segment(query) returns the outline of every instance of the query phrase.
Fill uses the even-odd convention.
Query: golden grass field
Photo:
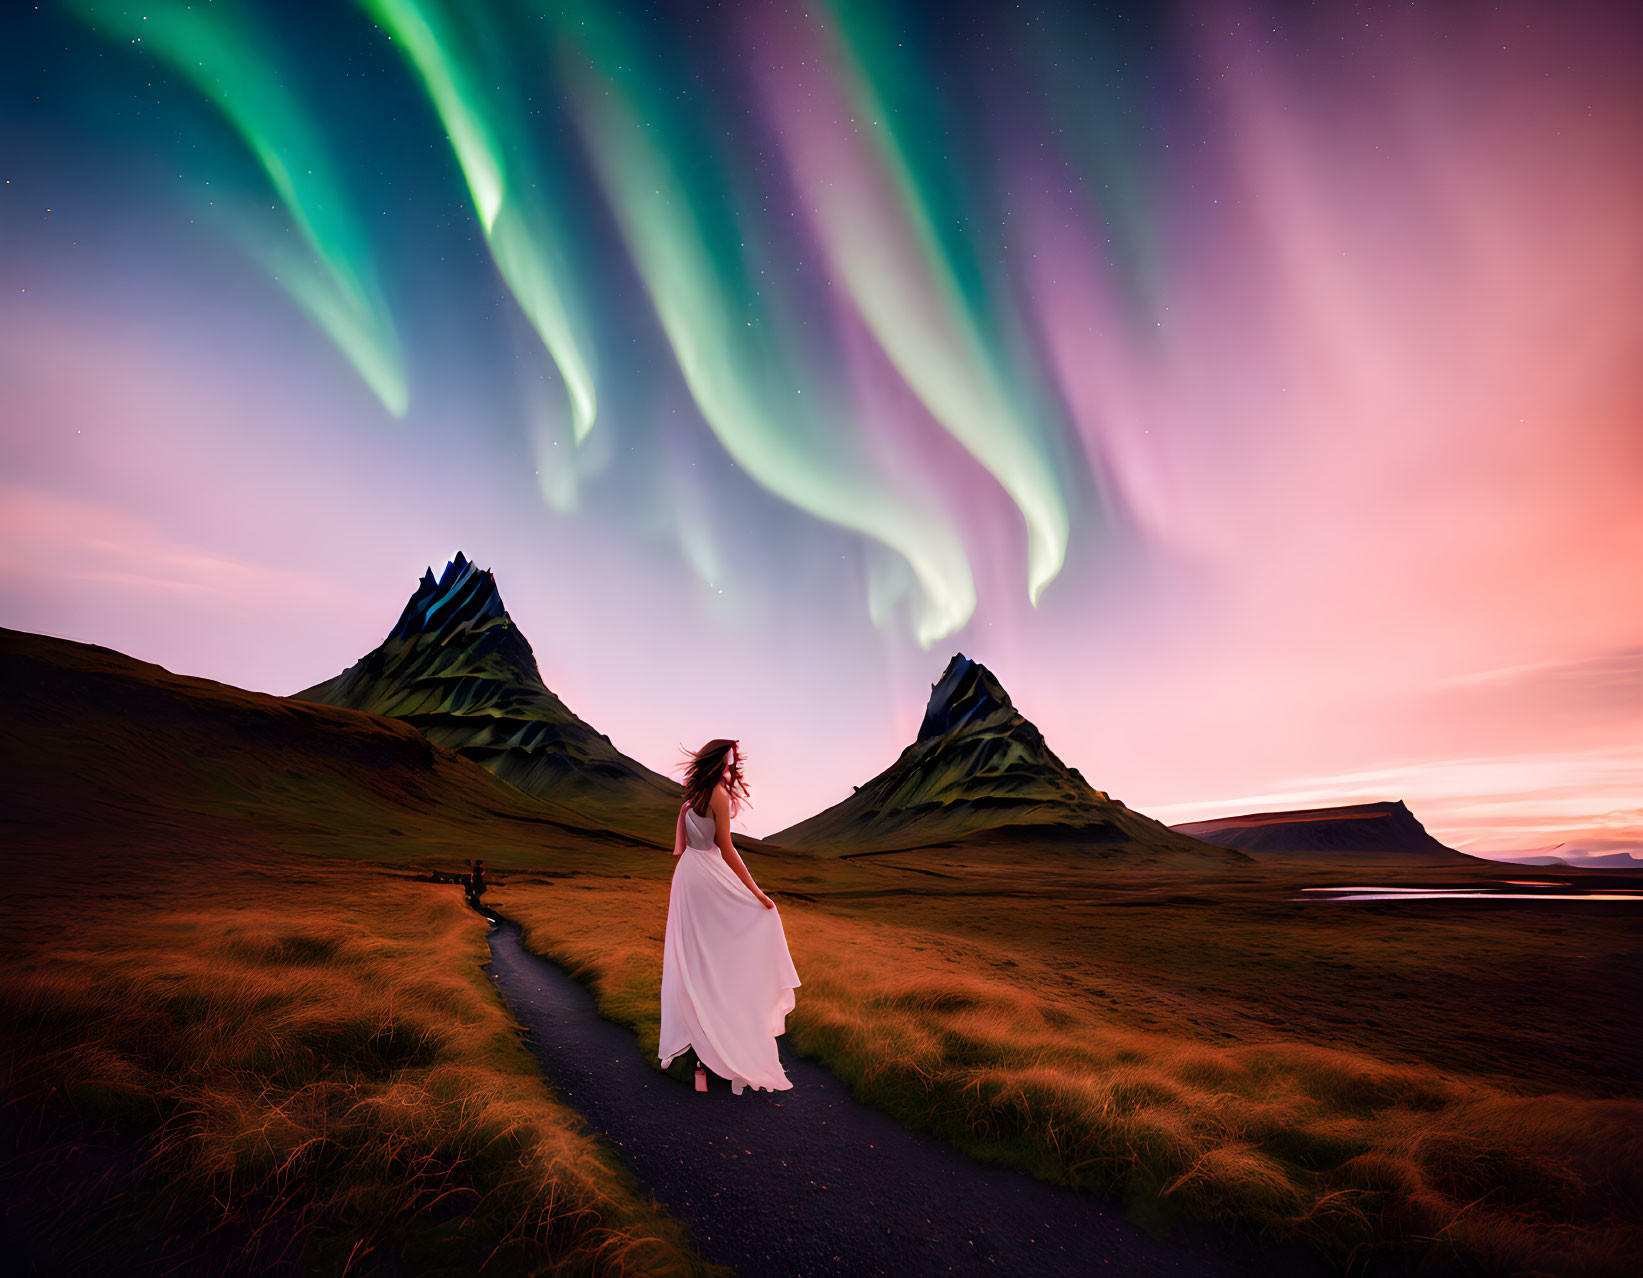
[[[173,675],[97,649],[0,633],[14,731],[0,735],[0,767],[14,782],[6,816],[8,883],[0,905],[0,1079],[7,1139],[25,1146],[5,1167],[7,1232],[25,1235],[49,1273],[161,1273],[184,1263],[208,1271],[476,1273],[722,1274],[546,1084],[481,966],[488,958],[484,921],[465,906],[458,888],[415,878],[428,865],[457,870],[468,855],[507,860],[493,842],[515,840],[514,858],[538,865],[569,846],[597,855],[599,844],[553,823],[556,814],[394,722],[332,708],[303,706]]]
[[[1013,1163],[1051,1180],[1123,1196],[1133,1216],[1154,1223],[1182,1213],[1254,1225],[1272,1237],[1307,1238],[1344,1265],[1376,1251],[1411,1248],[1496,1273],[1629,1274],[1643,1238],[1643,1101],[1636,1096],[1639,1012],[1616,997],[1639,984],[1639,919],[1602,907],[1491,919],[1440,906],[1434,914],[1289,901],[1300,878],[1258,870],[1212,882],[1124,880],[1120,872],[1081,870],[1065,855],[1031,867],[993,859],[940,879],[860,861],[832,866],[749,852],[750,869],[777,896],[802,985],[788,1038],[850,1083],[856,1095],[981,1157]],[[527,945],[569,967],[593,987],[604,1013],[635,1028],[646,1054],[655,1055],[660,951],[672,857],[624,856],[622,873],[515,874],[489,903],[523,924]]]
[[[188,1255],[228,1269],[293,1256],[302,1271],[468,1273],[490,1260],[508,1272],[708,1273],[683,1226],[663,1214],[545,1084],[486,978],[483,925],[451,888],[414,877],[482,855],[503,878],[486,901],[523,924],[528,945],[576,972],[653,1060],[672,831],[647,847],[524,796],[399,723],[190,680],[98,649],[0,631],[10,698],[0,766],[14,788],[5,814],[10,881],[0,904],[0,1077],[9,1132],[29,1139],[38,1175],[14,1158],[5,1209],[63,1269],[155,1272]],[[740,841],[751,870],[779,901],[802,984],[788,1038],[848,1082],[857,1096],[972,1153],[1123,1200],[1152,1224],[1184,1212],[1310,1240],[1345,1265],[1404,1246],[1490,1274],[1629,1275],[1643,1242],[1642,920],[1625,908],[1587,904],[1500,915],[1476,907],[1295,904],[1301,883],[1342,883],[1341,873],[1297,867],[1144,877],[1064,851],[948,848],[842,861]]]
[[[308,1244],[305,1263],[335,1272],[370,1269],[381,1249],[411,1271],[465,1273],[488,1259],[502,1272],[571,1271],[687,1274],[702,1271],[685,1230],[661,1212],[547,1087],[484,976],[484,925],[454,889],[380,871],[263,857],[148,879],[139,898],[84,886],[71,900],[52,903],[46,944],[9,950],[0,980],[0,1015],[9,1026],[3,1072],[8,1091],[43,1082],[60,1108],[89,1122],[107,1120],[148,1134],[143,1159],[163,1188],[88,1222],[73,1195],[50,1205],[62,1227],[51,1251],[64,1272],[117,1272],[132,1227],[156,1231],[169,1203],[217,1204],[204,1239],[229,1267],[259,1268],[277,1261],[287,1243]]]

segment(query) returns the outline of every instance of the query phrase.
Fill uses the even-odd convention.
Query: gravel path
[[[489,973],[524,1028],[547,1076],[668,1209],[691,1226],[705,1255],[745,1276],[987,1274],[1054,1275],[1318,1275],[1333,1272],[1305,1252],[1240,1243],[1207,1228],[1180,1229],[1160,1241],[1126,1219],[1118,1205],[996,1165],[984,1164],[851,1098],[848,1088],[817,1063],[799,1057],[781,1039],[780,1056],[794,1087],[790,1092],[731,1094],[728,1082],[712,1075],[706,1095],[655,1070],[642,1056],[633,1032],[598,1015],[591,993],[560,968],[524,950],[516,925],[493,917]]]

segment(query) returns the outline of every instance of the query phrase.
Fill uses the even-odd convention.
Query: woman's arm
[[[685,829],[685,811],[687,805],[682,804],[676,821],[675,842],[673,853],[676,857],[681,855],[686,846]]]
[[[733,871],[744,883],[765,908],[774,908],[774,902],[759,888],[733,845],[731,838],[731,820],[728,794],[722,785],[715,787],[711,802],[716,824],[719,846],[723,858]]]

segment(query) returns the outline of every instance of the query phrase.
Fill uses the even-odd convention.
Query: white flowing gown
[[[716,820],[712,814],[702,818],[687,806],[684,811],[686,844],[673,874],[664,943],[659,1052],[663,1068],[690,1046],[707,1069],[732,1081],[738,1092],[744,1085],[774,1091],[793,1087],[779,1061],[775,1038],[785,1032],[786,1015],[795,1008],[795,989],[801,984],[791,959],[778,909],[766,909],[725,861],[717,845]]]

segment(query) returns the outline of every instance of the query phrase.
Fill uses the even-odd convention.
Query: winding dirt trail
[[[492,920],[489,973],[521,1024],[549,1079],[628,1163],[661,1204],[691,1225],[706,1256],[749,1278],[759,1276],[968,1274],[1079,1275],[1307,1276],[1333,1273],[1310,1253],[1241,1244],[1211,1229],[1182,1229],[1160,1241],[1126,1219],[1117,1205],[995,1165],[980,1163],[852,1098],[847,1087],[817,1063],[798,1057],[781,1039],[780,1056],[794,1087],[788,1092],[731,1094],[727,1081],[711,1076],[706,1095],[655,1070],[642,1058],[633,1032],[598,1015],[592,994],[559,967],[524,950],[517,926],[485,911]]]

